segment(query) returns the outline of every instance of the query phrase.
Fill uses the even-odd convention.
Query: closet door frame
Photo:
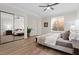
[[[13,15],[13,31],[15,26],[15,24],[14,26],[15,22],[15,18],[16,14],[3,11],[0,10],[0,35],[1,33],[1,12]],[[14,36],[12,41],[10,41],[2,43],[1,42],[1,34],[0,36],[0,45],[3,44],[15,41],[18,41],[14,39],[16,38]],[[24,32],[25,32],[25,22],[24,23]],[[25,19],[22,15],[21,17],[23,17],[24,21],[26,20]],[[20,40],[22,39],[17,39]],[[25,33],[24,33],[24,34],[25,34]]]
[[[25,31],[25,18],[22,16],[21,16],[14,14],[13,17],[14,18],[13,21],[14,19],[13,24],[13,29],[15,29],[15,24],[16,16],[23,17],[24,25],[23,24],[24,28],[24,33]],[[14,41],[21,40],[22,38],[20,39],[15,40],[17,39],[15,39],[15,35],[13,38],[14,38],[13,42]],[[24,34],[23,39],[24,39],[25,33]]]
[[[15,21],[14,16],[16,14],[6,12],[4,11],[0,11],[0,35],[1,33],[1,12],[4,13],[5,13],[9,14],[13,16],[13,26],[12,26],[14,30],[14,19]],[[14,41],[14,37],[13,36],[13,40],[11,41],[6,42],[2,43],[1,40],[1,34],[0,36],[0,44],[5,44],[6,43],[13,42]]]
[[[1,43],[1,11],[0,13],[0,45]]]
[[[25,18],[23,16],[15,15],[14,15],[14,29],[15,29],[16,17],[16,16],[24,18],[23,19],[23,21],[24,25],[23,23],[24,29],[23,28],[24,31],[25,32],[25,25],[24,21],[25,23]],[[16,39],[15,37],[14,35],[14,39],[15,41],[19,40],[24,39],[24,37],[25,33],[24,33],[23,38],[18,39],[20,38]]]

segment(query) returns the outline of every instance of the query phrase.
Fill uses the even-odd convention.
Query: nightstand
[[[6,35],[12,35],[12,30],[7,30],[6,33]]]
[[[74,54],[79,55],[79,40],[72,40],[72,44],[74,49]]]

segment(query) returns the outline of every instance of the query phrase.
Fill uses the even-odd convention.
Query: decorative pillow
[[[63,38],[64,34],[65,33],[61,33],[60,36],[60,38]]]
[[[69,41],[70,40],[71,41],[72,40],[76,40],[77,36],[77,35],[75,31],[70,31]]]
[[[65,40],[69,40],[70,31],[67,31],[61,34],[61,38],[63,38]]]

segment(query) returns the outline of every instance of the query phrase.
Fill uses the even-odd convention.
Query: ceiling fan
[[[60,3],[54,3],[52,4],[48,4],[45,6],[38,6],[41,7],[45,7],[44,11],[48,10],[49,9],[53,10],[55,9],[51,7],[59,4]]]

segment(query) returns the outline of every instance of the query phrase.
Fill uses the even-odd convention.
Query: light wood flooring
[[[1,45],[0,46],[0,55],[66,55],[66,53],[61,52],[47,47],[40,45],[35,42],[35,38],[33,37],[32,37],[28,39],[24,39],[12,42]]]

